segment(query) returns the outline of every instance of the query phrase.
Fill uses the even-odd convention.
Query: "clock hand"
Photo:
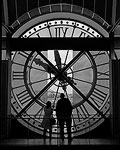
[[[54,50],[54,55],[56,64],[58,69],[61,70],[61,58],[59,53],[58,50]]]
[[[63,90],[64,90],[65,93],[67,88],[66,82],[67,81],[61,81],[61,85]],[[67,77],[70,81],[72,84],[77,85],[77,83],[75,83],[71,77]]]
[[[34,58],[34,63],[35,61],[36,65],[42,66],[48,73],[51,73],[55,75],[55,73],[51,67],[46,63],[45,63],[39,59],[37,57],[35,60]]]
[[[58,50],[54,50],[54,53],[56,64],[59,70],[61,70],[62,66],[61,65],[61,58]],[[68,77],[69,79],[69,81],[70,79],[72,83],[75,84],[77,84],[71,79],[73,78]],[[66,86],[63,86],[63,90],[65,91],[66,90]]]
[[[75,83],[73,79],[71,78],[73,77],[66,77],[75,85],[77,85],[77,83]]]
[[[67,83],[65,81],[61,81],[61,85],[64,92],[66,91],[67,87],[65,84]]]

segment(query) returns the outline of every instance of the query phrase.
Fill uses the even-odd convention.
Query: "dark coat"
[[[68,100],[70,99],[64,98],[59,100],[58,101],[56,107],[56,115],[58,118],[65,117],[71,117],[72,111],[72,106],[70,101]]]

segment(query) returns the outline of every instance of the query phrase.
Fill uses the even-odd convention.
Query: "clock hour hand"
[[[58,50],[54,50],[54,55],[56,64],[58,69],[61,70],[61,58]]]
[[[60,71],[62,69],[61,62],[61,58],[58,50],[54,50],[55,61],[58,68]],[[71,82],[76,85],[76,83],[71,79],[73,78],[68,77]],[[64,88],[65,90],[65,85]],[[67,73],[66,72],[66,74],[67,74]]]
[[[38,58],[36,58],[35,60],[34,58],[34,63],[35,61],[36,65],[42,66],[48,73],[56,74],[55,73],[51,67],[46,63],[45,63]]]

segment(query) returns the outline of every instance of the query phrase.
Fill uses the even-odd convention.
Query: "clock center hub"
[[[64,79],[60,76],[59,75],[57,82],[54,83],[54,85],[58,87],[58,86],[64,88],[62,89],[66,89],[66,87],[70,84],[67,83],[65,79]],[[73,72],[73,71],[71,67],[70,68],[62,74],[64,74],[64,76],[65,76],[73,83],[75,84],[73,80],[73,75],[74,77]],[[50,79],[52,80],[55,76],[56,75],[50,74]],[[62,66],[61,71],[66,65],[66,64],[62,64]],[[56,64],[55,67],[57,66]],[[59,71],[60,71],[60,70],[59,69]]]

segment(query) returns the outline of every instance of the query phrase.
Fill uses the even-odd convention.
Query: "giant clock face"
[[[17,51],[12,53],[12,68],[11,83],[12,85],[11,94],[12,114],[18,117],[18,121],[31,130],[40,134],[43,134],[43,129],[41,125],[44,113],[43,109],[45,105],[48,100],[52,102],[55,109],[56,103],[59,100],[61,92],[64,92],[71,102],[73,107],[72,116],[72,126],[71,128],[73,136],[81,135],[90,131],[99,126],[109,115],[109,59],[107,51],[83,51],[79,50],[74,52],[74,49],[57,49],[42,51],[41,47],[39,52],[38,50],[35,51]],[[18,37],[25,38],[29,38],[33,37],[36,38],[47,37],[51,38],[56,37],[73,37],[86,37],[95,38],[104,36],[100,32],[88,25],[83,23],[79,20],[64,18],[60,19],[58,18],[52,19],[54,18],[40,22],[33,26],[25,30],[18,35]],[[58,133],[57,125],[53,125],[53,136],[56,137]],[[54,115],[56,116],[55,110]],[[66,134],[66,127],[65,132]]]

